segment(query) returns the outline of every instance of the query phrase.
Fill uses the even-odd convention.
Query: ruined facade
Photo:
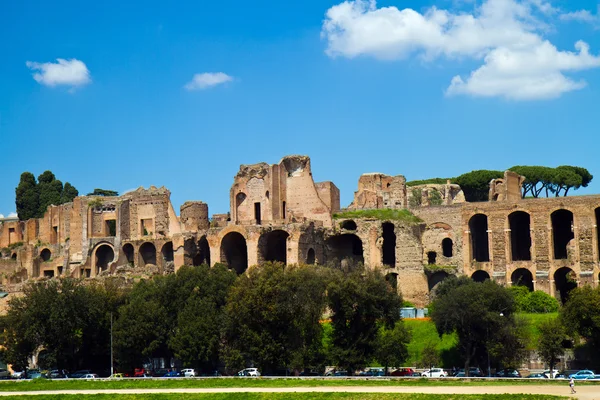
[[[405,177],[376,174],[361,175],[352,205],[340,212],[340,190],[331,182],[314,183],[309,158],[305,156],[287,156],[277,164],[241,165],[230,190],[230,213],[209,216],[208,205],[197,200],[183,203],[177,215],[170,201],[170,192],[164,188],[140,189],[117,197],[82,196],[67,204],[49,207],[43,218],[24,221],[13,219],[0,220],[0,277],[3,290],[16,294],[23,282],[32,279],[50,279],[62,276],[89,278],[117,275],[148,275],[174,272],[182,265],[226,263],[240,275],[252,266],[271,261],[286,263],[325,264],[331,262],[363,262],[371,268],[382,268],[389,282],[400,290],[405,298],[420,306],[427,305],[437,284],[450,275],[464,274],[476,280],[493,279],[505,285],[525,285],[531,290],[542,290],[562,300],[574,286],[585,284],[597,285],[600,277],[600,196],[580,196],[540,199],[521,199],[522,177],[507,170],[504,177],[490,182],[490,202],[467,203],[458,184],[447,183],[407,187]],[[361,210],[408,209],[421,220],[416,221],[390,217],[361,214]]]

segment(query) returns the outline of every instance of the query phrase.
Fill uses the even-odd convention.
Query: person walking
[[[571,377],[569,381],[569,385],[571,390],[571,394],[577,393],[576,392],[574,387],[575,383],[573,377]]]

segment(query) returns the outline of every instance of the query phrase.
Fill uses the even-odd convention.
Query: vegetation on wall
[[[587,187],[594,177],[585,167],[563,165],[555,168],[542,166],[512,166],[509,170],[526,177],[522,190],[522,197],[539,197],[543,194],[547,197],[554,196],[567,196],[571,189],[576,190],[582,187]],[[451,182],[460,185],[468,202],[487,201],[489,196],[489,184],[492,179],[503,178],[505,172],[492,170],[475,170],[452,178],[448,178]],[[410,181],[405,184],[411,186],[430,184],[445,184],[448,179],[440,178]]]
[[[114,196],[118,196],[118,192],[113,190],[110,190],[95,188],[93,192],[87,194],[87,196],[108,196],[106,197]]]
[[[21,174],[20,181],[16,189],[16,207],[18,216],[20,220],[27,220],[31,218],[42,218],[49,205],[58,205],[70,202],[79,195],[77,189],[67,182],[64,184],[59,180],[55,176],[51,171],[46,171],[38,176],[37,182],[32,172],[25,172]]]
[[[334,219],[360,219],[358,218],[374,219],[392,221],[392,220],[401,221],[411,224],[415,224],[422,223],[423,221],[406,209],[370,209],[368,210],[348,210],[333,214]]]

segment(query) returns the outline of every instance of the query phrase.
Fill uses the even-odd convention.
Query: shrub
[[[542,291],[535,291],[528,294],[528,309],[525,311],[532,313],[548,313],[557,312],[559,307],[559,303],[557,299]]]

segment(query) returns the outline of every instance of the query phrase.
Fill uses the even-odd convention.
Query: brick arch
[[[453,231],[453,230],[452,226],[446,223],[442,222],[436,222],[432,223],[427,226],[427,230],[440,229],[442,229],[448,231]]]
[[[533,223],[533,219],[531,213],[523,210],[515,210],[507,215],[505,222],[510,230],[510,236],[508,241],[510,248],[510,256],[512,261],[531,261],[533,250],[533,242],[531,234]]]
[[[221,262],[226,263],[228,266],[236,271],[238,275],[244,273],[248,267],[248,255],[247,240],[239,231],[233,230],[224,235],[220,243]]]
[[[48,247],[44,247],[39,253],[39,256],[42,261],[49,261],[52,256],[52,252]]]
[[[489,215],[482,213],[475,213],[469,217],[468,221],[469,237],[470,261],[474,260],[478,262],[489,262],[490,260],[489,235],[487,231],[489,230]]]
[[[257,257],[259,264],[270,261],[275,262],[282,262],[283,264],[287,264],[287,255],[288,243],[291,237],[290,233],[282,229],[274,229],[261,234],[258,240],[257,253]]]
[[[157,265],[157,252],[156,245],[150,241],[146,241],[139,246],[138,251],[139,256],[144,266],[150,264]]]
[[[91,254],[92,264],[92,269],[96,275],[97,274],[108,269],[111,263],[115,261],[116,252],[114,247],[112,243],[103,241],[96,244],[92,250]],[[107,247],[110,249],[110,253],[104,251],[103,247]],[[101,254],[97,254],[99,250],[101,250]]]
[[[549,225],[552,229],[551,234],[551,238],[552,250],[550,255],[552,259],[566,259],[568,255],[568,245],[574,238],[576,247],[577,245],[577,238],[575,234],[577,223],[577,218],[575,213],[570,209],[566,207],[560,207],[549,211]],[[568,219],[570,218],[571,225],[569,226]]]
[[[217,236],[217,242],[220,244],[225,236],[230,233],[235,232],[241,234],[247,242],[249,239],[249,235],[245,227],[241,226],[237,226],[233,225],[234,226],[228,226],[220,231]]]

